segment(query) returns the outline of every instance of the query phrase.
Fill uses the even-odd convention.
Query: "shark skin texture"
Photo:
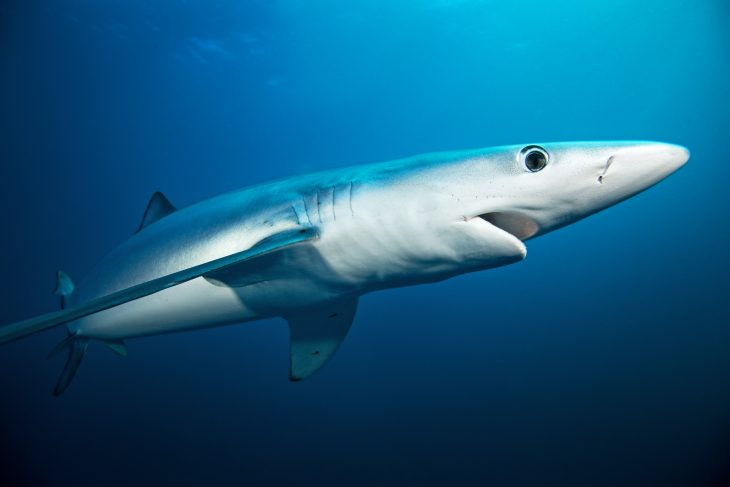
[[[137,232],[111,252],[77,286],[60,270],[56,293],[61,296],[62,310],[0,327],[0,345],[59,325],[67,325],[69,336],[50,353],[68,352],[68,360],[54,393],[60,395],[70,383],[91,340],[101,341],[119,354],[126,355],[124,339],[233,324],[273,317],[283,317],[290,325],[291,359],[290,380],[302,380],[318,370],[333,355],[352,325],[359,296],[373,291],[444,280],[462,274],[516,263],[526,257],[526,241],[579,220],[637,194],[669,176],[689,160],[689,152],[681,146],[655,142],[630,141],[544,143],[436,153],[294,177],[246,188],[178,209],[159,191],[152,195]]]

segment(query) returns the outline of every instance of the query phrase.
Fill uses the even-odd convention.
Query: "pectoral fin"
[[[280,232],[263,239],[249,249],[217,259],[136,285],[61,311],[38,316],[27,320],[0,327],[0,344],[8,342],[35,333],[144,297],[202,276],[221,271],[244,261],[258,258],[299,243],[312,240],[318,237],[317,229],[312,227],[301,227]]]
[[[290,349],[291,357],[290,380],[298,381],[308,377],[322,367],[338,348],[348,332],[355,314],[358,300],[357,296],[335,301],[319,306],[301,311],[297,313],[286,317],[290,327]]]

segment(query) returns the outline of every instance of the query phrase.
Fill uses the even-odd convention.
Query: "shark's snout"
[[[675,166],[675,170],[687,163],[690,157],[690,153],[688,149],[682,146],[670,144],[664,144],[665,150],[669,159],[670,163]]]
[[[679,145],[660,143],[640,143],[619,148],[607,158],[597,177],[598,183],[611,187],[623,187],[631,192],[637,192],[647,188],[667,177],[685,164],[689,159],[690,155],[687,149]]]
[[[523,241],[553,231],[614,205],[643,191],[659,182],[683,166],[689,160],[689,151],[684,147],[667,143],[635,141],[546,144],[551,157],[541,169],[532,170],[523,159],[518,159],[526,168],[522,178],[530,181],[529,191],[523,191],[518,187],[508,196],[498,200],[499,205],[477,214],[481,219]]]

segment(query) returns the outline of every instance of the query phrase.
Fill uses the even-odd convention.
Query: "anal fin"
[[[290,329],[290,353],[291,357],[290,374],[290,380],[297,381],[307,378],[322,367],[338,348],[350,329],[356,310],[358,297],[349,297],[333,301],[286,316]]]
[[[103,343],[109,348],[116,353],[124,357],[128,356],[127,355],[127,351],[126,344],[121,340],[102,340]]]

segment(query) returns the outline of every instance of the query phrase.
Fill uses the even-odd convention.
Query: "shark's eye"
[[[531,145],[532,146],[527,146],[521,150],[520,155],[522,161],[525,167],[531,172],[537,172],[543,169],[548,164],[549,157],[546,151],[539,146]]]

